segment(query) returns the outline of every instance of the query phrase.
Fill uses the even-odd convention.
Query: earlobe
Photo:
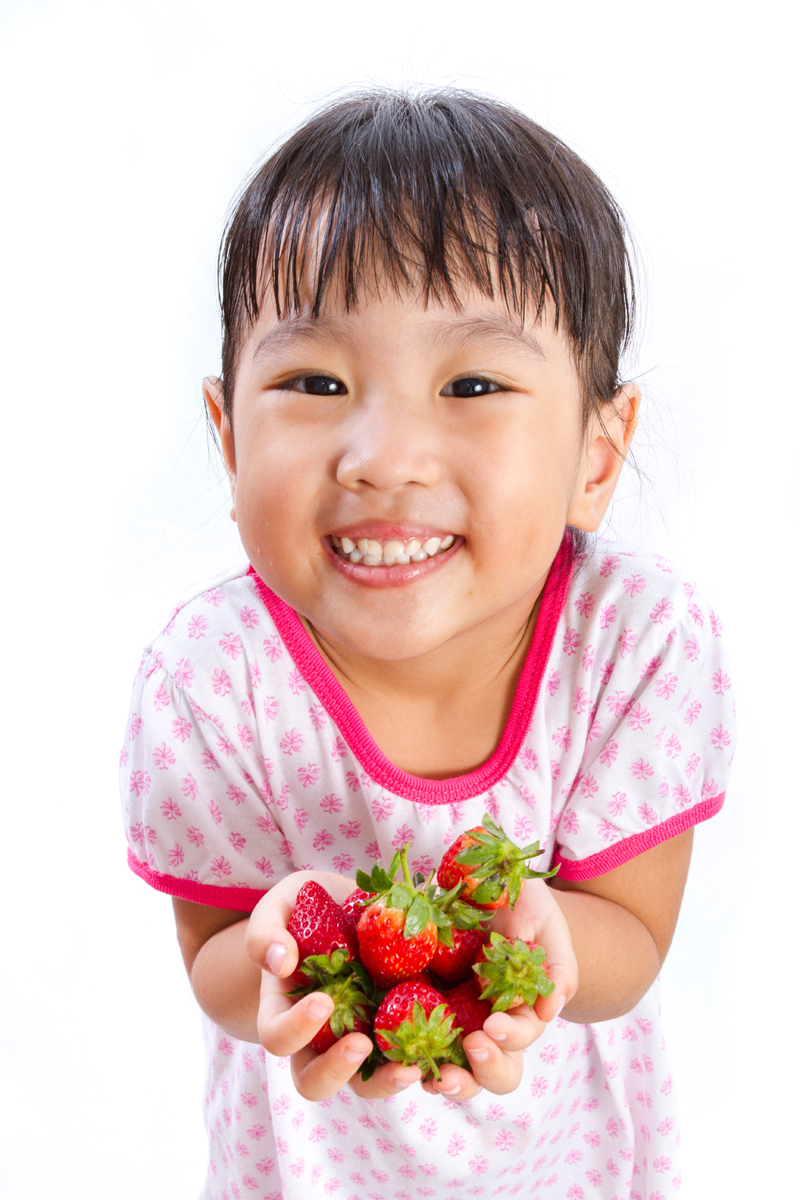
[[[603,403],[602,419],[596,413],[591,419],[587,433],[585,450],[573,500],[566,522],[586,532],[595,532],[600,525],[607,509],[619,478],[637,424],[641,397],[640,389],[632,384],[623,384],[612,399]]]
[[[236,521],[235,505],[236,483],[236,468],[232,428],[228,416],[225,411],[223,381],[215,377],[206,377],[203,381],[203,396],[209,416],[218,434],[223,459],[230,482],[233,502],[230,514],[232,520]]]

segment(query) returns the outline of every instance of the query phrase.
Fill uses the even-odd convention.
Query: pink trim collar
[[[258,591],[295,663],[363,768],[375,782],[397,796],[428,805],[440,805],[465,800],[487,791],[508,773],[519,752],[529,728],[570,580],[573,560],[571,536],[567,530],[551,567],[544,587],[533,637],[517,686],[511,712],[499,745],[489,760],[473,772],[445,780],[430,780],[409,774],[394,766],[375,743],[350,699],[322,657],[296,612],[267,587],[251,566],[249,573],[253,575]]]

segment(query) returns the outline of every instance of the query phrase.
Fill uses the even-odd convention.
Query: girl
[[[223,379],[206,381],[205,396],[230,476],[235,517],[250,564],[194,592],[172,614],[141,660],[121,766],[131,868],[173,899],[179,942],[195,994],[206,1016],[210,1158],[204,1200],[340,1195],[350,1198],[540,1194],[662,1200],[680,1187],[673,1089],[660,1028],[656,979],[673,934],[687,874],[693,826],[721,808],[731,755],[733,715],[716,614],[667,561],[635,548],[591,542],[608,506],[637,423],[639,389],[618,379],[619,356],[630,335],[633,299],[623,219],[601,182],[564,144],[517,112],[469,93],[450,91],[413,97],[387,92],[352,97],[316,115],[254,174],[228,226],[222,255]],[[419,1069],[386,1064],[365,1084],[357,1073],[371,1042],[354,1032],[319,1056],[307,1044],[331,1012],[326,995],[288,999],[298,949],[285,928],[297,890],[312,876],[343,900],[357,870],[411,842],[411,869],[429,872],[458,833],[478,824],[486,810],[518,841],[542,841],[538,870],[561,865],[555,879],[528,881],[513,914],[504,913],[495,927],[545,944],[555,992],[534,1006],[494,1015],[464,1042],[472,1072],[447,1065],[439,1082],[421,1085]]]

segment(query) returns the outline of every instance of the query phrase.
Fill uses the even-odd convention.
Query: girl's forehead
[[[333,340],[343,342],[369,335],[370,331],[382,329],[413,337],[430,349],[456,349],[483,344],[526,353],[544,360],[556,341],[566,340],[556,326],[551,304],[546,303],[542,312],[537,313],[533,307],[521,314],[498,297],[489,297],[475,289],[452,301],[427,298],[414,291],[401,292],[386,288],[360,296],[355,304],[347,305],[342,295],[330,294],[317,315],[309,304],[297,311],[278,313],[274,305],[266,302],[251,330],[249,340],[252,353],[260,357],[302,343],[311,345]]]

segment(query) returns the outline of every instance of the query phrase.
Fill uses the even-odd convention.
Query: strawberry
[[[387,1059],[402,1062],[403,1066],[419,1065],[425,1079],[434,1076],[441,1079],[439,1065],[447,1061],[466,1067],[468,1063],[460,1043],[458,1027],[454,1025],[454,1013],[440,992],[418,981],[406,981],[392,988],[387,994],[376,1012],[374,1025],[377,1044]]]
[[[334,1001],[334,1008],[328,1020],[309,1042],[310,1047],[321,1054],[347,1033],[357,1031],[372,1034],[372,1015],[375,1005],[375,991],[374,986],[361,965],[347,958],[348,949],[335,949],[331,955],[311,955],[304,960],[301,968],[304,978],[304,986],[296,988],[292,995],[322,992],[331,996]]]
[[[482,1029],[484,1023],[492,1011],[491,1004],[481,997],[476,981],[474,977],[443,993],[445,1000],[455,1013],[455,1021],[461,1028],[461,1037],[465,1037],[470,1033]]]
[[[554,989],[554,984],[546,974],[546,960],[544,948],[535,943],[516,939],[512,942],[494,931],[487,944],[482,947],[473,969],[482,998],[487,1001],[493,1000],[492,1012],[504,1011],[523,1003],[532,1007],[539,995],[547,997]]]
[[[437,944],[437,926],[449,925],[449,920],[422,884],[416,885],[412,881],[407,862],[407,845],[393,859],[388,873],[376,864],[369,876],[359,870],[357,879],[358,887],[375,894],[377,898],[363,913],[357,925],[357,936],[361,961],[378,987],[387,988],[413,977],[429,965]],[[394,880],[398,865],[402,867],[404,879],[401,883]]]
[[[502,829],[485,813],[482,825],[461,834],[445,853],[438,870],[437,878],[441,888],[452,889],[460,883],[465,884],[459,899],[480,909],[495,910],[509,905],[513,909],[519,896],[523,879],[551,877],[558,868],[543,873],[535,872],[526,865],[526,860],[544,853],[538,841],[521,848],[511,841]]]
[[[428,968],[448,987],[472,978],[472,967],[487,935],[482,927],[464,930],[457,928],[450,930],[453,945],[449,946],[440,938]]]
[[[324,887],[312,880],[303,885],[298,894],[287,927],[298,946],[299,962],[291,978],[300,985],[308,982],[301,969],[304,960],[313,955],[330,955],[334,949],[345,949],[348,953],[348,959],[356,959],[358,955],[358,943],[355,920],[336,903]]]
[[[376,898],[373,893],[366,892],[359,888],[355,888],[347,897],[341,906],[345,912],[350,914],[357,923],[366,906]]]
[[[452,924],[440,926],[438,930],[438,944],[430,968],[446,986],[452,986],[472,976],[471,968],[480,949],[487,936],[482,924],[491,920],[495,914],[482,912],[472,905],[463,902],[459,897],[464,885],[460,883],[449,892],[436,897],[437,905]]]

